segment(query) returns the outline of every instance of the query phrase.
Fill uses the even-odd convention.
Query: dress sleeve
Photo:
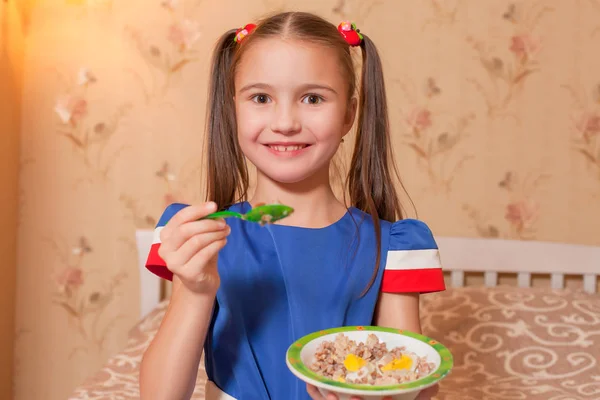
[[[161,278],[172,281],[173,277],[173,273],[168,269],[165,262],[158,253],[161,244],[160,237],[160,232],[172,217],[180,210],[188,206],[188,205],[177,203],[175,203],[168,206],[163,213],[154,230],[153,242],[151,246],[145,266],[151,272]]]
[[[390,241],[382,282],[381,291],[391,293],[405,293],[412,292],[425,293],[441,291],[445,290],[445,285],[438,248],[431,231],[425,223],[414,219],[406,219],[394,223],[391,228],[390,235]]]

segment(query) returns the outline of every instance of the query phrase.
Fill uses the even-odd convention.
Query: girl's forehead
[[[326,81],[331,85],[346,83],[340,73],[341,69],[339,57],[335,49],[315,43],[299,40],[274,38],[272,39],[261,39],[251,43],[250,47],[243,54],[236,72],[235,81],[255,80],[275,82],[280,81]]]
[[[320,52],[335,53],[333,49],[325,46],[308,40],[304,40],[282,37],[274,37],[270,38],[258,38],[250,44],[250,47],[246,50],[245,55],[251,54],[257,56],[264,56],[265,52],[269,53],[272,52],[296,54],[305,54],[315,52]]]

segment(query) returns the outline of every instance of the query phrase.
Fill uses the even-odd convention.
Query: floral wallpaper
[[[299,9],[316,12],[335,23],[350,18],[379,46],[385,70],[395,154],[405,188],[416,207],[416,215],[405,198],[408,216],[424,219],[438,235],[536,240],[600,245],[600,69],[600,0],[557,1],[463,0],[405,2],[344,0],[319,1],[263,0],[212,2],[205,0],[136,0],[121,2],[105,0],[69,0],[34,3],[27,23],[21,142],[20,196],[14,391],[16,399],[63,399],[110,356],[125,346],[129,329],[138,321],[139,293],[135,230],[152,228],[165,205],[174,201],[193,202],[202,199],[203,131],[210,51],[219,34],[274,10]]]

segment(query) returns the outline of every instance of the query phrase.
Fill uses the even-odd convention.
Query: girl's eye
[[[315,95],[307,95],[303,100],[303,102],[309,104],[313,105],[320,104],[323,100],[321,96]]]
[[[253,96],[252,100],[257,103],[261,104],[265,104],[269,102],[269,100],[270,100],[268,96],[264,94],[258,94],[254,96]]]

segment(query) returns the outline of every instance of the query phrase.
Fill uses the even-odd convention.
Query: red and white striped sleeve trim
[[[146,268],[155,275],[167,280],[172,281],[173,277],[173,273],[167,268],[167,263],[159,256],[159,250],[161,243],[160,236],[160,232],[174,215],[182,209],[189,205],[178,203],[174,203],[167,207],[161,216],[154,231],[153,242],[150,249],[146,263]]]
[[[146,268],[151,272],[160,277],[167,280],[172,281],[173,277],[173,273],[168,269],[166,263],[160,256],[158,252],[161,244],[160,239],[160,232],[164,227],[156,227],[154,233],[154,238],[148,256],[146,264]]]
[[[442,268],[438,249],[422,249],[420,250],[389,250],[383,275],[381,291],[385,292],[394,293],[401,293],[414,292],[425,293],[445,290],[445,286]]]

